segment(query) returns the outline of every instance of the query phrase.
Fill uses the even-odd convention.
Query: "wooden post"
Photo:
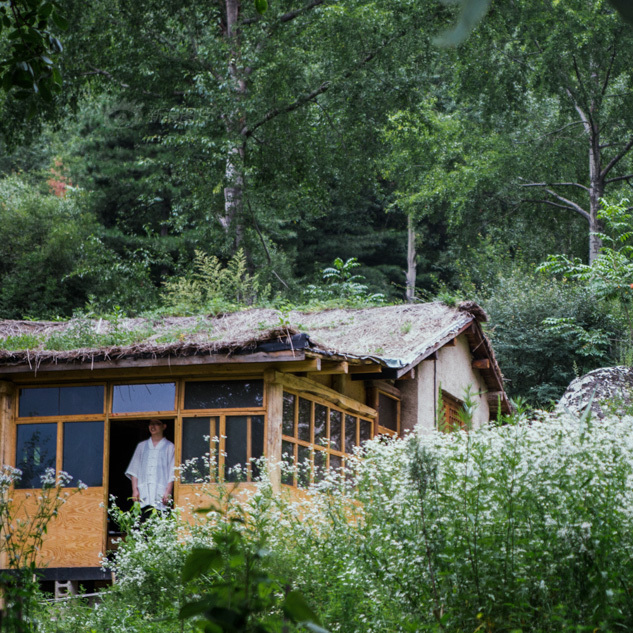
[[[15,393],[15,387],[12,382],[0,381],[0,466],[11,463],[10,447],[11,447],[13,408],[13,397]]]
[[[277,379],[277,374],[274,369],[269,369],[264,372],[266,391],[266,429],[265,454],[268,461],[272,488],[274,492],[279,493],[281,489],[281,471],[279,465],[282,458],[282,429],[283,407],[283,386]]]

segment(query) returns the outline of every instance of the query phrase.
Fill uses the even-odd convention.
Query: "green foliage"
[[[575,366],[580,374],[612,362],[621,349],[625,326],[622,318],[612,306],[600,302],[580,284],[557,279],[546,279],[541,275],[530,274],[528,270],[517,270],[513,274],[503,275],[482,291],[478,299],[491,318],[488,330],[497,359],[506,379],[506,388],[511,397],[524,396],[533,406],[546,407],[560,397],[569,383],[575,376]]]
[[[224,311],[234,311],[242,307],[253,306],[268,299],[271,292],[269,286],[262,286],[257,273],[251,275],[248,271],[247,263],[244,251],[239,249],[224,267],[216,256],[210,256],[201,251],[197,251],[193,266],[193,272],[185,276],[171,278],[164,283],[163,298],[165,306],[174,314],[192,314],[204,312],[216,313]]]
[[[633,308],[633,246],[630,241],[633,234],[632,215],[628,206],[628,200],[623,200],[617,204],[610,204],[603,199],[599,219],[604,223],[606,232],[597,234],[602,242],[598,257],[590,264],[584,264],[579,258],[571,259],[564,255],[550,255],[546,263],[542,264],[538,270],[580,282],[596,299],[606,302],[615,302],[622,310],[626,318],[630,337],[633,345],[633,316],[630,312]]]
[[[353,270],[361,265],[354,256],[345,261],[337,257],[331,266],[323,269],[322,274],[323,284],[318,286],[313,284],[307,286],[305,294],[309,302],[314,304],[339,305],[359,307],[378,305],[384,303],[385,298],[383,294],[377,293],[370,293],[362,275],[354,274]]]
[[[331,478],[302,498],[279,505],[272,544],[285,564],[293,568],[296,585],[317,603],[325,623],[344,633],[361,631],[531,631],[547,633],[627,629],[633,624],[633,613],[624,584],[631,580],[629,553],[633,512],[625,483],[633,472],[633,456],[628,439],[633,419],[597,421],[549,417],[536,420],[522,416],[507,425],[448,434],[433,432],[392,442],[378,441],[369,445],[351,483]]]
[[[21,477],[21,471],[4,465],[0,473],[0,553],[4,558],[5,569],[0,570],[0,589],[3,599],[3,609],[0,613],[0,629],[5,633],[31,633],[34,629],[34,611],[36,607],[37,591],[36,574],[38,559],[49,523],[57,514],[69,497],[85,487],[81,483],[76,490],[64,490],[72,478],[62,472],[56,479],[54,469],[49,469],[42,477],[42,492],[34,499],[28,494],[19,503],[13,499],[14,487]]]
[[[62,50],[62,44],[54,33],[68,28],[67,19],[62,15],[59,2],[47,0],[11,0],[0,7],[0,32],[5,31],[5,49],[0,60],[0,72],[2,72],[2,88],[6,91],[16,88],[18,98],[26,99],[34,94],[49,102],[53,100],[53,94],[61,91],[62,83],[58,57]]]

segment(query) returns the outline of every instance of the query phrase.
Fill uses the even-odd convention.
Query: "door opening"
[[[108,471],[109,473],[108,506],[112,504],[111,498],[114,497],[117,506],[126,511],[130,510],[133,504],[131,500],[132,490],[131,483],[125,473],[138,443],[149,438],[148,420],[110,420],[110,438]],[[174,419],[164,421],[167,425],[163,435],[169,440],[174,443]],[[112,520],[108,517],[108,530],[118,531],[118,527],[113,524]]]

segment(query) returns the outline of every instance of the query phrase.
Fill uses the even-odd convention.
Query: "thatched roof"
[[[80,363],[106,359],[176,357],[195,355],[249,353],[259,348],[266,341],[277,341],[282,345],[300,345],[314,352],[353,359],[369,359],[391,368],[404,367],[424,356],[425,352],[454,337],[468,324],[482,317],[483,311],[474,304],[469,304],[470,311],[451,308],[439,302],[360,309],[335,309],[316,312],[296,312],[282,313],[269,309],[254,309],[213,317],[168,317],[155,320],[141,319],[122,319],[115,327],[111,322],[100,320],[73,320],[58,322],[0,321],[0,366],[26,363],[30,366],[46,363]],[[291,343],[289,337],[304,333],[303,337],[295,337]]]
[[[503,379],[492,349],[479,324],[487,319],[485,312],[473,302],[462,303],[457,309],[435,302],[360,309],[333,309],[316,312],[284,312],[268,309],[254,309],[217,316],[165,317],[154,319],[121,319],[115,322],[82,318],[61,322],[0,321],[0,375],[57,370],[110,369],[141,366],[150,367],[216,363],[280,361],[284,363],[312,359],[346,361],[350,364],[368,364],[373,366],[373,377],[398,379],[460,334],[465,334],[473,356],[491,394],[496,398],[500,393],[504,411],[510,410],[503,388]]]

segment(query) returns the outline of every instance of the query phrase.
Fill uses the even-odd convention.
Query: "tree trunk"
[[[231,80],[230,89],[234,96],[234,104],[233,111],[225,117],[226,130],[229,138],[233,139],[227,152],[225,166],[224,215],[220,218],[220,222],[227,233],[232,227],[235,231],[235,247],[239,246],[242,237],[243,201],[246,148],[246,141],[243,137],[242,131],[246,125],[243,110],[243,100],[247,93],[246,74],[239,64],[241,59],[239,23],[241,5],[239,0],[226,0],[226,19],[225,36],[229,45],[229,53],[228,69]]]
[[[590,146],[589,151],[589,168],[590,172],[589,201],[589,254],[588,258],[590,266],[597,257],[602,246],[602,241],[596,234],[596,232],[602,232],[602,227],[598,215],[600,208],[600,201],[604,195],[604,178],[601,173],[601,159],[600,134],[596,123],[592,122],[585,126],[588,130]]]
[[[410,303],[414,302],[415,298],[416,272],[417,263],[416,262],[415,234],[413,217],[409,213],[407,226],[408,232],[407,264],[406,285],[406,300]]]

